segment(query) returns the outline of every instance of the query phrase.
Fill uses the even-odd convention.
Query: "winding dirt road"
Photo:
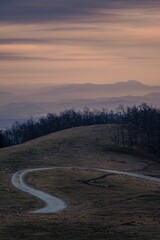
[[[154,182],[160,184],[160,178],[152,177],[123,171],[94,168],[89,168],[71,167],[50,167],[46,168],[42,168],[28,169],[21,171],[16,172],[12,177],[12,183],[16,188],[22,190],[20,191],[26,192],[40,199],[45,202],[45,207],[42,208],[31,212],[34,213],[55,213],[63,210],[67,207],[66,203],[62,200],[56,197],[38,190],[37,190],[30,186],[25,183],[24,179],[27,174],[32,172],[39,171],[55,169],[73,169],[86,170],[99,171],[105,173],[109,173],[119,175],[123,175],[131,177],[140,179]]]

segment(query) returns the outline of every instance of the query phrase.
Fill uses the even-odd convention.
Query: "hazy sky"
[[[110,83],[120,81],[126,81],[131,79],[135,79],[148,84],[160,84],[160,0],[81,0],[0,0],[0,83],[74,83],[86,82],[99,83]]]

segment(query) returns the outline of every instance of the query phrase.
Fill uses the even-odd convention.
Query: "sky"
[[[0,0],[0,84],[28,83],[32,84],[49,83],[55,84],[72,83],[112,83],[134,79],[150,85],[160,85],[160,0],[75,0]]]

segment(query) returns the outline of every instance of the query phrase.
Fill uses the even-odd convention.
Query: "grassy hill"
[[[44,239],[48,240],[53,239],[123,239],[159,239],[160,232],[159,227],[160,214],[157,210],[159,206],[160,196],[160,189],[159,185],[122,176],[107,175],[100,179],[103,174],[96,171],[77,170],[71,169],[53,170],[30,174],[27,178],[27,182],[32,185],[47,192],[53,193],[65,200],[69,207],[63,212],[55,214],[29,214],[28,211],[42,205],[41,202],[13,188],[10,183],[11,175],[16,171],[27,168],[55,166],[71,166],[96,167],[125,170],[135,172],[139,172],[150,175],[159,175],[160,171],[159,167],[153,162],[146,159],[113,152],[111,140],[113,125],[100,125],[98,126],[81,127],[66,130],[59,132],[16,146],[3,149],[0,150],[0,164],[1,168],[0,173],[1,178],[0,185],[0,217],[1,221],[0,228],[0,238],[4,240],[7,239]],[[99,186],[91,186],[86,184],[86,181],[93,178],[97,179],[96,182]]]
[[[66,130],[55,133],[33,140],[20,145],[2,149],[0,151],[0,159],[1,167],[6,169],[7,171],[12,172],[26,168],[32,167],[45,166],[57,166],[69,165],[94,166],[109,167],[108,163],[112,163],[111,167],[115,167],[122,166],[123,169],[123,163],[126,159],[125,169],[127,164],[131,167],[131,163],[135,165],[137,161],[139,166],[139,164],[143,164],[143,160],[136,159],[130,156],[129,161],[127,156],[120,155],[113,152],[109,150],[112,146],[111,140],[113,125],[98,125],[94,126],[80,127]]]

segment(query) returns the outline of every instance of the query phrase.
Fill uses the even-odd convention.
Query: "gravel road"
[[[90,168],[70,167],[49,167],[47,168],[42,168],[28,169],[16,172],[12,177],[12,182],[13,186],[20,190],[24,192],[26,192],[40,199],[45,203],[45,207],[42,208],[31,212],[34,213],[55,213],[64,210],[67,206],[67,204],[62,200],[56,197],[41,191],[37,190],[25,183],[25,176],[31,172],[48,170],[55,169],[73,169],[86,170],[99,171],[105,173],[109,173],[119,175],[123,175],[131,177],[140,179],[141,180],[151,181],[160,184],[160,178],[152,177],[124,171],[112,170],[96,168]]]

